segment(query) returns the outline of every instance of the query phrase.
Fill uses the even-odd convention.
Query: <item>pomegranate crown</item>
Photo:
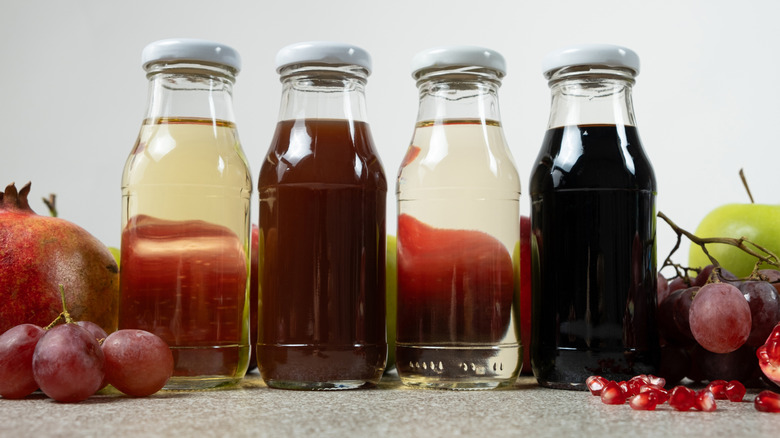
[[[6,187],[4,192],[0,192],[0,208],[10,210],[24,210],[32,212],[27,199],[31,186],[31,182],[29,182],[23,186],[21,190],[17,191],[14,181]]]

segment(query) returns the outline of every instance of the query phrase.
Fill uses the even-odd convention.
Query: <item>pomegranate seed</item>
[[[677,386],[672,389],[668,402],[676,411],[686,411],[690,409],[695,405],[696,393],[692,390],[684,386]]]
[[[629,404],[632,409],[637,410],[655,410],[658,403],[655,398],[651,392],[644,392],[632,397],[629,401]]]
[[[638,380],[642,382],[644,384],[649,384],[651,383],[648,375],[642,374],[635,376],[631,379],[629,380]]]
[[[744,385],[740,382],[735,380],[731,380],[725,387],[726,395],[729,400],[733,402],[741,402],[746,394],[746,390]]]
[[[592,394],[592,395],[597,396],[601,394],[601,392],[608,382],[608,380],[600,376],[591,376],[586,379],[586,385]]]
[[[606,404],[611,404],[615,405],[624,404],[626,400],[626,396],[619,385],[619,384],[613,381],[609,381],[606,386],[602,389],[601,394],[601,401]]]
[[[630,397],[639,394],[641,387],[650,383],[645,375],[641,375],[632,378],[628,381],[626,383],[627,390],[626,395]]]
[[[775,413],[780,412],[780,395],[768,390],[764,390],[755,397],[754,403],[755,409],[762,412],[770,412]]]
[[[647,377],[648,379],[648,383],[662,388],[666,386],[666,380],[662,377],[658,377],[653,375],[649,375]]]
[[[647,385],[643,386],[640,390],[640,394],[646,393],[650,394],[650,397],[655,400],[656,404],[662,404],[666,402],[669,398],[669,394],[664,388],[653,385]]]
[[[706,388],[713,393],[714,398],[718,400],[724,400],[728,398],[726,392],[726,386],[728,383],[724,380],[712,380]]]
[[[627,381],[619,381],[621,382],[617,382],[617,384],[621,389],[621,390],[626,397],[630,396],[630,389]]]
[[[700,411],[706,412],[710,412],[715,411],[717,407],[714,396],[712,392],[705,388],[697,393],[696,394],[695,399],[694,408]]]

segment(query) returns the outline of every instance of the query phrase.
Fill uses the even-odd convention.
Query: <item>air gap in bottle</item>
[[[374,145],[367,119],[364,89],[371,69],[371,58],[365,50],[352,45],[320,41],[295,44],[282,49],[275,58],[283,87],[279,120],[259,176],[261,277],[259,333],[257,347],[258,367],[265,382],[271,387],[290,389],[350,389],[377,385],[385,367],[387,348],[385,330],[386,178]]]
[[[421,52],[413,60],[413,76],[417,83],[420,98],[417,120],[412,140],[398,174],[398,238],[397,243],[398,281],[396,366],[402,383],[413,386],[458,389],[483,389],[512,384],[516,378],[521,362],[516,303],[519,244],[519,178],[502,130],[497,93],[506,69],[504,58],[493,50],[477,47],[455,46],[435,48]]]
[[[154,42],[145,48],[142,57],[149,82],[149,104],[138,139],[125,165],[123,183],[119,329],[143,329],[159,336],[171,346],[175,362],[173,376],[165,386],[169,389],[196,389],[234,383],[244,378],[249,358],[248,321],[250,203],[252,184],[247,162],[238,139],[232,106],[232,88],[240,66],[240,57],[233,48],[214,42],[190,39],[171,39]]]
[[[556,388],[585,389],[585,379],[592,374],[616,381],[627,380],[635,375],[656,373],[659,360],[659,343],[656,325],[656,230],[655,211],[656,183],[652,167],[642,147],[636,126],[631,94],[639,66],[639,59],[635,52],[623,47],[608,45],[580,45],[550,53],[544,60],[544,73],[549,82],[552,98],[548,128],[531,176],[532,300],[533,304],[532,357],[534,373],[540,385]]]

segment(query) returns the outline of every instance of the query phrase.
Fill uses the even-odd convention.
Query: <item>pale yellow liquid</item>
[[[511,257],[516,273],[519,265],[519,252],[514,251],[519,241],[519,207],[520,185],[518,174],[498,122],[490,121],[484,125],[474,120],[451,120],[438,124],[424,122],[417,125],[410,149],[399,173],[398,184],[398,214],[408,214],[429,225],[439,228],[484,231],[503,243]],[[518,292],[518,278],[515,279],[514,305],[507,329],[500,342],[493,344],[461,344],[419,345],[398,339],[396,352],[399,375],[403,383],[414,386],[459,389],[485,389],[512,384],[516,380],[522,361],[519,333]],[[409,161],[415,147],[421,148],[415,159]],[[399,299],[398,308],[404,305]]]
[[[137,142],[126,164],[122,180],[123,200],[122,221],[123,227],[133,215],[144,214],[165,220],[190,220],[197,219],[224,226],[236,233],[242,241],[247,241],[250,202],[252,186],[249,168],[238,138],[234,123],[220,122],[214,125],[209,120],[177,119],[163,119],[154,121],[147,121],[141,128]]]
[[[126,164],[122,184],[123,195],[122,212],[123,230],[132,218],[144,215],[167,221],[201,221],[225,230],[230,241],[236,241],[245,263],[244,269],[249,273],[249,216],[252,185],[249,169],[238,139],[235,127],[232,123],[187,119],[146,120],[142,127],[136,144]],[[223,312],[239,316],[234,321],[213,321],[211,330],[216,334],[221,330],[217,327],[232,327],[231,340],[208,343],[201,339],[194,345],[170,341],[176,359],[174,375],[165,388],[188,389],[211,387],[239,381],[246,373],[249,357],[249,293],[249,275],[242,296],[230,297],[230,305],[239,306],[235,311]],[[186,245],[199,245],[203,236],[174,236],[166,239],[145,239],[143,248],[138,246],[137,257],[154,257],[158,254],[187,254]],[[181,314],[186,307],[171,305],[160,312],[172,313],[154,317],[151,324],[161,332],[167,330],[163,321],[198,317],[197,315]],[[143,276],[143,272],[122,272],[126,275]],[[128,249],[123,237],[123,257]],[[170,296],[175,298],[177,291],[170,291]],[[190,272],[197,272],[197,268],[190,268]],[[208,308],[214,303],[203,303]]]

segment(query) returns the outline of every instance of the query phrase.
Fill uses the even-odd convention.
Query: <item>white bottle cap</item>
[[[326,41],[311,41],[307,42],[301,42],[284,47],[276,54],[276,60],[277,72],[281,72],[282,69],[293,64],[310,63],[316,63],[338,65],[355,65],[364,68],[370,75],[372,67],[372,62],[370,54],[365,50],[354,45],[336,42]]]
[[[474,46],[442,46],[428,49],[418,53],[413,58],[411,64],[412,76],[416,78],[419,71],[430,68],[445,67],[464,67],[473,66],[482,67],[495,70],[501,78],[506,74],[506,62],[503,56],[499,53],[493,50],[482,47]]]
[[[606,44],[582,44],[567,47],[556,50],[547,54],[543,60],[542,65],[544,75],[549,78],[552,71],[568,66],[589,65],[601,65],[611,67],[620,67],[627,68],[634,71],[634,75],[638,75],[640,70],[640,61],[638,55],[632,50],[621,46]]]
[[[186,38],[172,38],[152,42],[143,49],[142,56],[142,65],[145,70],[150,64],[162,61],[169,62],[202,62],[222,65],[232,68],[238,73],[241,68],[241,59],[239,53],[231,47],[215,42],[206,40]]]

